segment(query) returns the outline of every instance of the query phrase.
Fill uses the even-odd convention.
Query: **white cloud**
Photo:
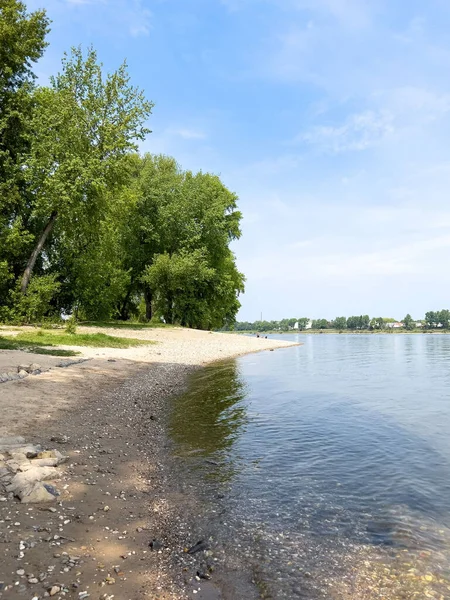
[[[315,127],[308,132],[297,137],[295,141],[303,141],[316,146],[325,151],[335,153],[350,151],[360,151],[365,150],[375,145],[394,132],[394,127],[393,116],[388,112],[382,112],[376,113],[372,111],[366,111],[350,116],[342,125],[336,126],[321,126]]]
[[[169,133],[187,140],[203,140],[207,138],[206,134],[202,131],[193,129],[185,128],[180,128],[182,129],[169,130]]]

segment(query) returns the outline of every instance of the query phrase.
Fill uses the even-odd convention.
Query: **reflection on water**
[[[238,365],[234,362],[204,368],[193,376],[188,391],[178,398],[176,408],[171,414],[170,427],[172,438],[176,443],[179,454],[191,455],[196,458],[190,460],[190,468],[207,466],[208,477],[225,481],[230,479],[236,472],[231,453],[232,448],[239,435],[243,433],[243,429],[247,421],[244,399],[246,394],[244,381],[239,375]]]
[[[357,599],[450,598],[450,336],[298,336],[304,345],[274,352],[250,355],[194,373],[187,393],[174,401],[171,428],[178,454],[203,485],[198,486],[214,511],[221,504],[213,525],[221,541],[236,562],[251,565],[264,597]]]

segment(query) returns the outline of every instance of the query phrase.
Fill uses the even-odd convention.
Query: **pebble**
[[[39,583],[39,582],[38,578],[34,577],[32,577],[28,579],[28,582],[31,584],[35,584]]]
[[[52,586],[48,591],[50,596],[53,596],[60,592],[61,589],[60,586]]]

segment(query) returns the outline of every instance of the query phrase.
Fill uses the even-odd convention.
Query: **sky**
[[[247,277],[239,320],[251,320],[290,317],[333,318],[339,315],[363,314],[401,318],[408,312],[420,319],[426,311],[450,307],[450,82],[450,2],[444,0],[224,0],[28,0],[29,9],[44,7],[53,22],[47,52],[37,67],[40,83],[59,70],[62,54],[74,45],[94,45],[107,70],[114,70],[126,57],[133,82],[156,104],[149,122],[152,133],[142,145],[141,151],[174,155],[183,168],[218,173],[227,187],[239,194],[243,237],[233,245],[239,267]]]

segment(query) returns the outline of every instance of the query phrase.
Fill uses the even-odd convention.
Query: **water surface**
[[[175,399],[170,426],[177,453],[200,484],[198,488],[210,510],[211,530],[232,562],[252,568],[262,596],[278,598],[394,599],[401,598],[450,598],[450,335],[390,335],[335,335],[293,336],[302,346],[255,354],[205,368],[192,376],[187,393]]]

